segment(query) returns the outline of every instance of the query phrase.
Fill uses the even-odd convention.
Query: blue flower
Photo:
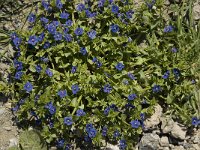
[[[25,89],[27,93],[28,92],[32,91],[33,87],[31,83],[30,83],[28,80],[24,86],[24,91]]]
[[[63,6],[62,2],[60,0],[56,0],[56,5],[58,9],[61,9]]]
[[[76,10],[79,12],[84,10],[85,9],[85,5],[81,3],[77,5]]]
[[[28,16],[28,20],[30,23],[34,23],[36,19],[36,15],[32,13]]]
[[[72,66],[71,73],[75,73],[77,69],[77,67],[76,66]]]
[[[67,26],[72,26],[73,23],[72,20],[71,21],[70,19],[66,21],[65,24]]]
[[[23,72],[19,71],[15,73],[15,77],[14,78],[18,80],[20,80],[22,75],[23,75]]]
[[[54,103],[50,102],[46,104],[45,107],[46,108],[48,109],[50,114],[52,115],[56,113],[56,107],[52,104]]]
[[[23,69],[23,65],[22,62],[20,62],[16,60],[14,60],[14,67],[15,67],[17,71],[21,71]]]
[[[80,53],[84,55],[88,54],[87,53],[87,51],[85,47],[81,47],[80,49]]]
[[[128,73],[128,77],[133,80],[137,79],[135,77],[132,73]]]
[[[131,108],[132,109],[136,107],[130,103],[127,103],[125,106],[125,108]]]
[[[20,106],[18,103],[15,107],[11,108],[12,111],[15,112],[19,110]]]
[[[156,2],[156,0],[152,0],[152,2],[148,3],[147,1],[146,3],[148,8],[151,9],[152,9],[153,6]]]
[[[50,47],[50,43],[49,42],[45,42],[43,48],[46,49]]]
[[[44,0],[42,0],[42,5],[47,11],[49,8],[49,3]]]
[[[78,117],[86,115],[86,114],[83,109],[78,109],[76,112],[76,116],[78,116]]]
[[[42,32],[38,37],[38,41],[41,42],[42,42],[45,36],[44,32]]]
[[[56,32],[56,27],[53,23],[49,23],[51,24],[47,25],[47,29],[50,34],[55,34]]]
[[[137,120],[132,120],[130,123],[132,127],[133,128],[137,128],[141,125],[139,121]]]
[[[13,44],[18,48],[20,46],[21,42],[21,38],[17,37],[16,36],[13,40]]]
[[[96,16],[96,13],[94,12],[89,11],[91,10],[86,9],[85,11],[86,15],[88,18],[92,18]]]
[[[145,113],[141,113],[140,116],[141,120],[144,121],[145,117]]]
[[[112,5],[111,9],[112,13],[117,14],[119,10],[119,7],[116,5]]]
[[[110,26],[111,31],[115,33],[119,31],[119,26],[115,24],[114,24]]]
[[[162,90],[160,85],[154,85],[152,89],[154,93],[158,93]]]
[[[75,85],[72,85],[71,90],[72,88],[72,93],[74,94],[78,94],[76,93],[80,90],[78,85],[77,84],[73,84]]]
[[[54,124],[51,120],[49,123],[49,128],[53,128],[54,126]]]
[[[174,53],[177,53],[178,51],[178,49],[174,47],[170,50]]]
[[[100,61],[96,61],[97,68],[99,68],[103,65],[102,64]]]
[[[47,18],[43,17],[41,17],[40,20],[42,23],[47,24],[49,20]]]
[[[84,141],[89,143],[93,143],[92,142],[91,138],[87,135],[84,136]]]
[[[58,32],[57,31],[54,35],[54,37],[55,41],[59,41],[62,40],[62,34]]]
[[[164,28],[164,32],[167,33],[174,31],[173,30],[173,26],[169,25],[170,26],[167,26]]]
[[[96,38],[96,31],[92,29],[92,31],[91,29],[88,33],[89,38],[92,39]]]
[[[120,136],[120,134],[118,130],[115,130],[113,134],[113,137],[116,138]]]
[[[166,79],[169,78],[170,72],[171,71],[167,70],[162,77],[164,78],[162,79]]]
[[[73,122],[72,117],[65,117],[64,120],[64,124],[69,126],[73,124]]]
[[[98,2],[98,6],[99,8],[104,6],[105,0],[99,0]]]
[[[39,65],[35,65],[37,66],[35,67],[37,72],[40,73],[42,71],[42,67],[38,64]]]
[[[48,68],[47,68],[45,72],[46,72],[46,74],[50,77],[54,76],[53,75],[52,71]]]
[[[119,63],[115,66],[117,70],[121,71],[124,67],[125,66],[121,63]]]
[[[60,21],[53,21],[52,24],[56,27],[58,27],[60,23],[58,22]]]
[[[111,104],[110,107],[112,109],[115,111],[118,111],[118,109],[116,105],[115,104]]]
[[[174,68],[173,71],[173,72],[176,78],[177,77],[181,75],[179,68],[178,70],[178,68]]]
[[[135,13],[134,12],[133,10],[128,10],[130,11],[126,12],[126,17],[129,19],[133,17],[131,16]]]
[[[104,86],[103,91],[106,93],[110,93],[112,89],[113,88],[109,85],[111,84],[107,84],[105,85]]]
[[[62,90],[58,91],[58,97],[59,95],[61,99],[62,98],[66,96],[67,96],[67,91],[65,90]]]
[[[35,36],[30,36],[28,42],[28,44],[34,45],[33,46],[37,44],[38,40],[38,37],[34,35]]]
[[[69,15],[68,13],[64,12],[63,12],[60,14],[60,18],[64,19],[68,19]]]
[[[106,107],[106,109],[104,111],[104,115],[106,115],[107,116],[110,111],[110,107]]]
[[[119,149],[121,150],[125,150],[127,146],[126,141],[123,139],[122,138],[119,142]]]
[[[65,27],[63,31],[65,35],[66,34],[69,32],[69,28]]]
[[[197,117],[193,117],[192,120],[192,125],[197,126],[199,123],[200,125],[200,119],[199,121]]]
[[[64,139],[60,139],[59,141],[58,139],[57,146],[59,148],[63,148],[65,143],[65,140]]]
[[[108,129],[105,125],[102,129],[102,136],[106,136],[107,134]]]
[[[72,36],[69,34],[65,34],[64,37],[67,42],[71,42],[72,40]]]
[[[89,132],[93,127],[94,126],[90,123],[88,124],[86,124],[86,132],[89,133]]]
[[[78,36],[82,35],[83,33],[83,29],[79,27],[75,29],[74,33]]]
[[[70,144],[66,144],[65,149],[66,150],[70,150],[71,146]]]
[[[133,100],[137,98],[136,94],[131,94],[128,96],[128,100]]]
[[[94,138],[96,136],[97,132],[95,128],[93,128],[89,130],[88,135],[90,138]]]
[[[42,57],[40,58],[41,60],[42,61],[46,63],[50,60],[49,59],[45,57]]]
[[[109,3],[112,4],[114,0],[109,0]]]

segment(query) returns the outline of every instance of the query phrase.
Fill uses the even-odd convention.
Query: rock
[[[168,147],[163,147],[162,150],[170,150],[170,148]]]
[[[160,139],[158,135],[157,134],[147,133],[148,134],[144,134],[144,135],[141,139],[140,143],[139,144],[139,150],[155,150],[159,148]]]
[[[13,138],[9,140],[9,147],[17,146],[18,144],[18,139],[17,138]]]
[[[194,137],[193,135],[192,140],[194,144],[198,144],[199,143],[200,145],[200,131],[196,131]]]
[[[4,104],[5,107],[10,109],[11,107],[11,103],[8,102]]]
[[[1,107],[0,110],[0,116],[4,114],[5,112],[5,108]]]
[[[200,20],[200,3],[196,2],[194,5],[193,9],[194,15],[194,19],[196,20]]]
[[[13,129],[10,127],[2,127],[7,131],[11,131]]]
[[[161,128],[162,132],[165,133],[170,133],[174,125],[174,121],[170,118],[168,117],[164,117],[166,118],[161,118],[161,123],[162,121]]]
[[[109,143],[107,143],[107,145],[105,149],[106,150],[119,150],[119,149],[118,145],[113,145]]]
[[[183,146],[176,146],[175,145],[174,150],[185,150]]]
[[[175,138],[182,140],[184,140],[186,137],[186,131],[184,131],[175,121],[175,123],[171,131],[171,135]]]
[[[200,144],[194,144],[192,145],[195,150],[200,150]]]
[[[160,119],[162,115],[162,110],[163,110],[161,106],[160,105],[156,105],[155,107],[155,111],[153,115],[148,119],[147,118],[144,122],[145,129],[155,128],[160,122]]]
[[[160,145],[164,147],[168,147],[169,146],[169,142],[168,137],[164,136],[162,137],[161,137],[160,141]]]

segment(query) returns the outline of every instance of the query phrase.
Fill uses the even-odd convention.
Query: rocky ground
[[[12,114],[10,110],[10,105],[11,104],[7,103],[4,105],[3,106],[1,102],[0,103],[0,150],[7,150],[9,146],[10,147],[14,146],[18,144],[18,132],[19,134],[17,126],[15,126],[12,120]]]

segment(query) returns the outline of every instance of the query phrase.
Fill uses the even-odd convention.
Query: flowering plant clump
[[[23,122],[27,125],[31,125],[40,130],[47,142],[55,144],[61,149],[70,149],[74,141],[78,142],[82,145],[102,145],[102,140],[117,141],[120,149],[131,149],[140,134],[145,127],[143,122],[146,116],[151,114],[154,107],[157,103],[164,105],[168,108],[166,104],[171,105],[173,101],[178,104],[189,95],[193,85],[190,81],[192,76],[187,70],[186,65],[179,57],[180,48],[176,41],[176,24],[172,22],[166,24],[159,15],[163,4],[160,2],[153,2],[151,5],[155,5],[158,9],[152,9],[149,4],[143,4],[137,8],[132,0],[120,0],[116,1],[110,0],[87,0],[79,3],[69,0],[54,0],[48,1],[42,0],[40,9],[36,12],[31,13],[28,18],[31,28],[30,30],[16,32],[11,35],[12,43],[16,51],[12,73],[14,98],[12,111],[17,115],[18,122]]]

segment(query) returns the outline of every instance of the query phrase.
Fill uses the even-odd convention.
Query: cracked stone
[[[168,147],[169,146],[169,142],[168,137],[164,136],[162,137],[161,137],[160,141],[160,145],[164,147]]]
[[[186,131],[184,131],[175,121],[175,123],[172,129],[171,134],[172,136],[178,139],[183,140],[186,138]]]

